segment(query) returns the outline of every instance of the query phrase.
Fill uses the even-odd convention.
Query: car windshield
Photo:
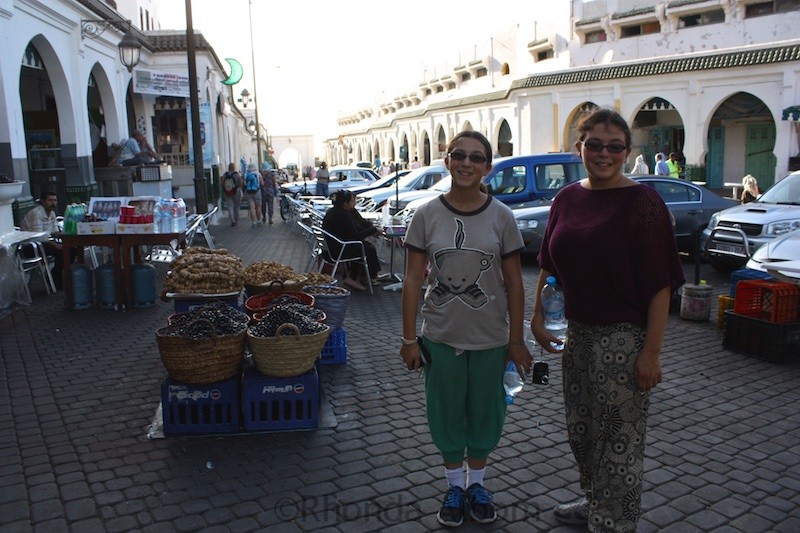
[[[448,175],[432,186],[428,190],[432,191],[441,192],[448,192],[451,188],[451,181],[452,179],[450,175]]]
[[[407,188],[411,186],[421,175],[429,171],[429,167],[421,167],[421,168],[413,170],[399,179],[399,184],[398,184],[400,188]]]
[[[800,174],[793,174],[785,177],[776,183],[760,196],[757,201],[763,203],[770,203],[790,205],[800,205]]]

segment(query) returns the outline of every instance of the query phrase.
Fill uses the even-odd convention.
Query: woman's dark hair
[[[595,110],[581,117],[575,126],[575,130],[578,135],[578,140],[583,141],[586,137],[588,131],[597,124],[603,124],[607,126],[614,126],[622,130],[625,136],[625,145],[630,148],[632,141],[632,135],[629,127],[626,121],[619,113],[612,109],[606,108],[596,108]]]
[[[459,140],[463,138],[469,138],[477,140],[483,145],[486,158],[487,158],[487,164],[491,165],[492,157],[492,148],[488,139],[482,133],[472,130],[467,130],[459,133],[453,137],[447,147],[447,154],[451,151]]]
[[[341,208],[347,202],[352,199],[354,195],[351,191],[347,190],[342,190],[335,192],[332,196],[333,207]]]

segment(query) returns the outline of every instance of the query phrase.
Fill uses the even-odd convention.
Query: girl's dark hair
[[[482,133],[472,130],[467,130],[459,133],[453,137],[447,147],[447,153],[451,152],[457,142],[463,138],[469,138],[477,140],[483,145],[486,158],[487,158],[487,164],[491,165],[492,159],[492,148],[488,139]]]
[[[596,108],[595,110],[581,117],[576,124],[575,129],[579,141],[583,141],[586,137],[588,131],[597,124],[604,124],[608,126],[612,125],[622,130],[625,136],[626,147],[630,147],[632,142],[632,136],[631,131],[626,121],[619,113],[612,109],[606,108]]]
[[[351,191],[347,190],[342,190],[335,192],[332,196],[333,207],[341,208],[347,202],[352,199],[354,195]]]

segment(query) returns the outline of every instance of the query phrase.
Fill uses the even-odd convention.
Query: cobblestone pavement
[[[160,399],[160,385],[165,376],[155,343],[155,333],[174,309],[163,301],[154,307],[123,312],[95,309],[65,313],[62,294],[47,296],[38,280],[33,280],[34,303],[0,319],[0,521],[1,531],[348,531],[424,531],[440,529],[435,517],[445,488],[442,465],[427,431],[421,377],[404,369],[399,360],[400,292],[353,293],[345,323],[349,351],[347,364],[323,366],[323,385],[337,424],[331,429],[220,437],[204,436],[148,440],[146,434]],[[716,299],[710,322],[691,322],[670,316],[663,353],[665,379],[651,398],[641,532],[744,531],[800,531],[800,364],[777,365],[725,350],[716,323]],[[483,531],[583,531],[579,528],[558,526],[551,507],[577,496],[577,474],[566,439],[558,361],[550,356],[551,386],[527,386],[509,411],[503,439],[491,457],[486,486],[494,492],[499,519]],[[217,243],[249,262],[266,259],[280,261],[304,272],[309,249],[288,224],[251,228],[246,224],[231,228],[224,219],[211,229]],[[727,280],[703,265],[700,272],[719,293],[727,293]],[[528,258],[524,267],[528,309],[538,267]],[[687,279],[694,280],[694,265],[686,263]],[[158,265],[159,287],[167,265]],[[466,523],[461,530],[478,530],[474,524]]]

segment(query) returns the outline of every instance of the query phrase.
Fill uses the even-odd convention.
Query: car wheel
[[[729,273],[733,271],[744,267],[747,261],[743,258],[720,256],[710,256],[709,261],[711,265],[717,272],[724,273]]]

